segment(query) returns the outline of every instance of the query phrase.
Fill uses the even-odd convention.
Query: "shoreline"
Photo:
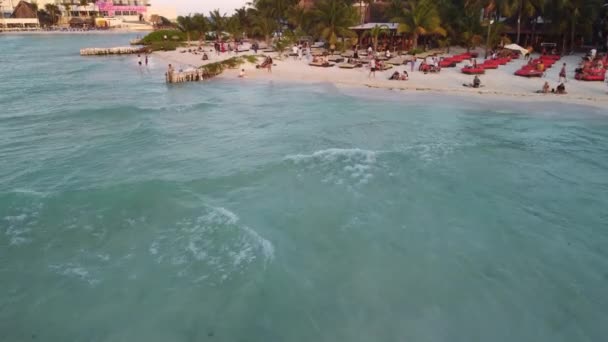
[[[147,29],[146,30],[132,29],[112,29],[110,30],[101,30],[79,31],[46,31],[42,30],[38,31],[0,31],[0,37],[3,35],[102,35],[121,34],[136,33],[143,34],[151,31]]]
[[[272,73],[258,69],[250,63],[246,63],[237,69],[230,69],[216,77],[220,79],[237,79],[240,68],[245,69],[248,79],[254,80],[298,82],[307,84],[320,83],[328,83],[340,87],[355,87],[361,89],[373,89],[396,90],[410,94],[424,94],[429,93],[459,96],[491,101],[497,99],[508,101],[531,103],[541,102],[585,105],[605,109],[608,105],[608,88],[605,82],[587,82],[574,79],[574,67],[581,58],[579,55],[563,56],[559,63],[567,63],[569,80],[565,83],[568,93],[563,95],[536,93],[546,81],[556,88],[560,66],[555,66],[547,71],[547,76],[540,78],[523,78],[512,74],[526,61],[520,59],[494,70],[487,70],[486,75],[480,75],[484,88],[468,88],[461,85],[471,82],[473,76],[460,73],[463,63],[454,68],[445,68],[438,74],[427,74],[417,71],[411,71],[410,66],[400,65],[389,70],[376,73],[375,79],[368,79],[369,69],[364,68],[352,69],[341,69],[337,67],[321,68],[309,66],[305,60],[297,60],[287,56],[281,60],[275,59]],[[156,57],[175,66],[192,68],[234,57],[234,54],[225,53],[220,56],[208,52],[210,59],[202,62],[200,55],[171,51],[169,52],[153,52]],[[400,71],[407,70],[410,76],[408,81],[392,81],[387,79],[396,70]],[[243,51],[240,55],[251,54]],[[458,49],[452,49],[454,53],[458,53]],[[270,55],[276,58],[275,54]]]

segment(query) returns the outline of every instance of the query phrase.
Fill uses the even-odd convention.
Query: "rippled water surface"
[[[134,57],[80,58],[80,47],[125,45],[130,35],[50,36],[0,36],[0,225],[0,341],[486,341],[605,341],[608,335],[608,123],[605,110],[552,104],[479,103],[441,96],[338,89],[331,86],[223,80],[167,87],[163,82],[164,62],[152,56],[150,68],[138,68]]]

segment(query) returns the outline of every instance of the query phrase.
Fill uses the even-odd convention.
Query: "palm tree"
[[[71,3],[67,1],[64,1],[63,6],[65,8],[68,20],[71,16]]]
[[[516,43],[520,45],[521,29],[521,25],[522,17],[527,18],[535,17],[539,15],[544,5],[544,0],[516,0],[515,5],[517,8],[517,28]]]
[[[479,19],[480,8],[471,8],[465,7],[463,10],[463,14],[457,18],[453,24],[459,42],[467,48],[467,53],[470,49],[480,45],[483,41],[482,30],[481,23]]]
[[[441,36],[446,36],[447,33],[445,29],[441,27],[441,19],[433,0],[409,0],[399,15],[392,19],[393,22],[399,23],[398,32],[401,33],[408,33],[412,35],[413,43],[413,48],[416,49],[418,45],[418,38],[422,35],[437,34]]]
[[[225,12],[222,16],[219,10],[220,9],[216,9],[212,11],[211,11],[209,15],[211,24],[211,26],[216,35],[216,39],[221,39],[222,32],[225,31],[227,20]]]
[[[303,33],[309,30],[311,21],[311,13],[303,8],[299,6],[293,6],[288,9],[286,16],[288,23],[292,26],[295,32]]]
[[[300,2],[297,0],[253,0],[252,4],[254,8],[266,14],[271,16],[277,23],[279,30],[281,29],[286,20],[285,20],[289,8],[297,5]]]
[[[267,46],[270,46],[271,38],[272,34],[276,31],[277,25],[276,21],[272,17],[266,13],[255,10],[252,21],[253,27],[253,33],[264,37],[265,42]]]
[[[252,25],[250,13],[245,7],[243,7],[235,10],[235,14],[232,16],[236,18],[236,19],[243,30],[244,34],[248,36],[250,36],[252,32]]]
[[[188,15],[190,16],[179,16],[177,19],[177,26],[179,30],[185,33],[187,37],[187,41],[190,42],[191,32],[195,31],[196,27],[194,22],[192,16]]]
[[[227,21],[226,25],[226,29],[233,39],[238,40],[242,37],[243,29],[240,22],[238,17],[236,16],[231,16]]]
[[[206,35],[209,30],[209,23],[206,17],[202,14],[196,14],[192,16],[193,29],[199,33],[200,39],[204,40],[206,39]]]
[[[337,0],[324,0],[318,3],[317,3],[313,11],[316,24],[315,27],[318,36],[326,40],[331,44],[336,44],[338,37],[352,37],[356,35],[349,28],[357,22],[358,15],[353,7],[343,1]]]
[[[60,11],[57,5],[51,4],[45,4],[45,9],[51,18],[51,24],[54,25],[57,23]]]
[[[389,27],[386,25],[375,25],[370,31],[366,31],[363,35],[363,37],[370,36],[372,39],[373,43],[374,51],[377,51],[378,43],[378,39],[381,34],[385,33],[385,34],[389,32]]]

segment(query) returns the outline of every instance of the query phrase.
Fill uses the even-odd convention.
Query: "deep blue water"
[[[163,81],[164,62],[152,55],[150,68],[138,68],[135,57],[79,57],[80,47],[125,45],[133,35],[41,36],[0,36],[0,341],[451,341],[527,341],[542,342],[605,341],[608,335],[608,117],[605,110],[551,103],[517,104],[395,92],[338,89],[334,86],[223,80],[166,87]]]

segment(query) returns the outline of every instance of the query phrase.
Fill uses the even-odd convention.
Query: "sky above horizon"
[[[181,15],[193,13],[207,13],[212,10],[217,9],[230,15],[236,8],[242,7],[251,0],[149,0],[153,5],[156,4],[164,6],[173,6],[177,8],[177,13]]]

